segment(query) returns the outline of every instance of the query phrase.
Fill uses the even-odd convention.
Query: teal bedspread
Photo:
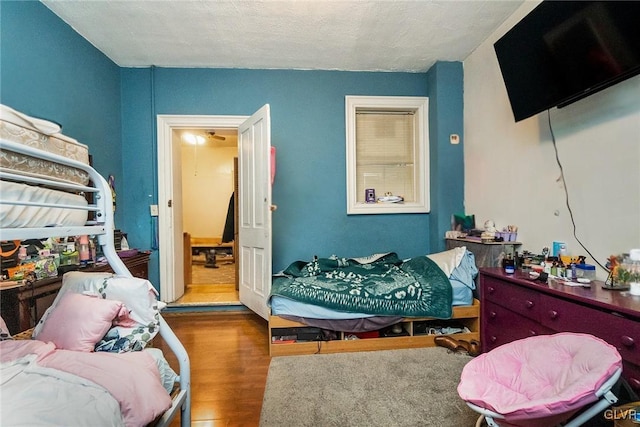
[[[373,255],[365,258],[317,258],[309,262],[299,261],[293,263],[283,271],[282,275],[273,277],[271,294],[344,312],[355,312],[368,314],[413,317],[430,317],[442,319],[450,318],[452,314],[452,289],[448,278],[438,265],[425,256],[412,258],[406,261],[401,261],[395,253]]]

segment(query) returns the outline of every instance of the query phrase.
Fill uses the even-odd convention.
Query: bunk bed
[[[72,349],[58,349],[58,344],[32,339],[26,341],[10,340],[0,341],[3,374],[2,383],[2,412],[8,417],[13,410],[12,401],[10,380],[25,381],[17,390],[31,388],[29,414],[43,423],[48,420],[54,425],[66,424],[63,414],[44,413],[39,415],[38,410],[52,411],[52,402],[59,406],[57,412],[68,412],[76,424],[81,415],[91,412],[96,415],[89,424],[168,426],[179,414],[182,427],[189,426],[191,417],[190,364],[186,350],[160,313],[163,303],[156,299],[157,293],[149,283],[132,276],[115,249],[112,193],[109,184],[88,162],[88,156],[82,152],[82,145],[61,135],[55,124],[26,116],[3,106],[0,127],[0,241],[18,241],[88,235],[95,236],[104,255],[114,273],[109,280],[129,280],[142,286],[150,286],[146,295],[155,295],[151,304],[157,309],[157,332],[177,358],[178,368],[171,391],[159,379],[166,401],[152,420],[146,420],[138,416],[142,406],[154,404],[150,391],[152,387],[143,382],[141,363],[148,363],[147,354],[153,353],[156,366],[167,362],[160,350],[152,348],[107,353],[84,349],[74,349],[79,343],[65,344]],[[114,395],[112,389],[99,382],[77,378],[85,372],[94,370],[108,381],[112,375],[108,368],[117,365],[127,365],[130,358],[135,366],[128,367],[129,376],[120,381],[112,381],[116,389],[121,388],[119,396]],[[27,364],[29,373],[50,372],[32,384],[20,376],[23,372],[17,368]],[[56,310],[61,310],[70,299],[55,298]],[[77,372],[71,368],[87,358],[92,359]],[[126,306],[116,306],[115,312],[126,315]],[[119,303],[102,295],[103,301],[112,306]],[[110,418],[114,404],[119,413]],[[8,122],[3,119],[8,115],[15,119]],[[35,358],[44,365],[33,364]],[[145,304],[144,299],[132,303]],[[72,383],[79,383],[75,392]],[[11,359],[12,354],[18,355],[18,359]],[[160,377],[156,371],[151,377]]]
[[[296,261],[273,278],[269,301],[271,312],[269,320],[270,356],[376,350],[435,346],[435,336],[455,334],[458,339],[479,340],[479,301],[474,297],[475,281],[478,271],[473,254],[463,246],[446,251],[402,260],[394,252],[378,254],[360,258],[315,258],[309,261]]]

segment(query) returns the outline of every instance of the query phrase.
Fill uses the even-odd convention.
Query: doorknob
[[[270,205],[270,210],[273,211],[277,210],[277,205],[272,205],[274,204]]]

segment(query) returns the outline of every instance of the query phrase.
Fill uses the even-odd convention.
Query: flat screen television
[[[557,1],[545,0],[540,4],[494,44],[496,54],[516,122],[527,118],[554,107],[560,108],[640,73],[640,1]]]

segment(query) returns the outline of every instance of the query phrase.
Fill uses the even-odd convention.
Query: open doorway
[[[237,128],[187,128],[176,130],[173,135],[173,144],[179,144],[181,148],[181,165],[184,259],[185,294],[171,305],[232,305],[239,304],[238,286],[237,280],[238,264],[236,255],[237,227],[235,197],[237,190],[237,166],[238,144]]]
[[[249,116],[203,116],[157,115],[158,134],[158,216],[160,299],[172,306],[185,293],[185,253],[188,257],[192,251],[184,251],[185,242],[183,227],[181,146],[176,135],[180,129],[237,129],[238,141],[238,189],[236,193],[237,207],[237,235],[235,261],[238,265],[239,301],[267,320],[269,309],[267,301],[270,294],[271,282],[271,254],[272,248],[271,211],[275,208],[271,201],[271,186],[275,173],[275,153],[271,146],[270,107],[266,104]]]

